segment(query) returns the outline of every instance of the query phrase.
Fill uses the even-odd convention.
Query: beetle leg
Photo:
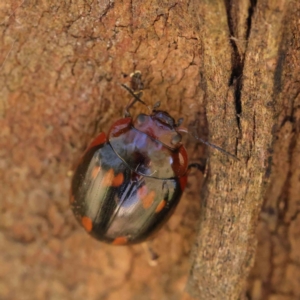
[[[176,125],[174,126],[177,127],[178,127],[183,123],[184,119],[185,118],[179,118]]]
[[[125,114],[124,112],[125,117],[129,117],[131,116],[129,110],[130,108],[134,106],[135,103],[139,101],[140,102],[146,105],[139,97],[142,95],[142,92],[135,93],[134,91],[130,90],[132,95],[134,96],[134,98],[130,100],[130,102],[126,105],[125,110]],[[123,88],[124,86],[127,90],[128,87],[124,85]]]
[[[145,242],[141,244],[141,245],[146,253],[146,254],[148,257],[148,262],[150,266],[156,266],[158,262],[157,261],[159,257],[159,256],[152,248],[149,244],[149,242]]]
[[[159,101],[155,103],[153,107],[153,111],[154,110],[160,107],[161,102]]]
[[[125,108],[125,114],[124,112],[125,117],[130,117],[129,109],[137,102],[139,102],[143,104],[147,107],[150,112],[152,111],[150,108],[141,98],[143,94],[144,85],[142,81],[142,76],[140,71],[136,71],[131,74],[130,73],[131,81],[131,88],[123,84],[121,84],[134,98],[129,102]]]
[[[141,101],[140,96],[142,96],[142,91],[138,91],[136,92],[132,90],[127,86],[123,84],[121,84],[134,98],[126,105],[125,110],[125,116],[130,116],[129,109],[137,102],[139,102],[146,106],[151,113],[151,110],[149,106],[142,100]]]
[[[126,105],[124,113],[124,117],[130,117],[131,115],[129,111],[130,108],[135,104],[137,100],[134,98]]]

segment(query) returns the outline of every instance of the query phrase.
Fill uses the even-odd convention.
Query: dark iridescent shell
[[[105,134],[101,133],[87,149],[76,169],[73,177],[71,191],[71,206],[76,217],[83,227],[93,236],[99,240],[115,244],[128,244],[141,242],[148,238],[155,232],[167,221],[179,201],[187,181],[187,156],[185,148],[179,143],[172,145],[176,131],[173,126],[155,119],[155,115],[146,116],[143,126],[137,126],[138,118],[134,123],[130,117],[118,121],[112,126],[107,140]],[[162,143],[159,138],[163,139]]]

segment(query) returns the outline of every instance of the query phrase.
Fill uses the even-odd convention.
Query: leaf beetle
[[[152,236],[170,217],[177,205],[186,186],[189,167],[195,166],[195,164],[189,166],[187,152],[181,141],[181,132],[187,132],[180,127],[182,119],[177,122],[166,111],[158,110],[159,102],[152,110],[140,99],[142,87],[141,72],[137,71],[132,74],[131,89],[126,86],[122,85],[134,97],[126,107],[124,118],[117,120],[111,127],[108,134],[100,133],[88,147],[77,166],[72,179],[70,203],[75,217],[88,233],[98,240],[115,245],[127,245],[143,242]],[[150,110],[150,114],[139,114],[134,120],[130,115],[129,110],[136,102],[140,102]],[[202,142],[232,156],[221,148],[197,138]]]

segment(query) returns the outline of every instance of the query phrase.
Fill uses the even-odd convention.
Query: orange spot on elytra
[[[100,171],[101,167],[99,166],[98,166],[94,167],[94,169],[92,170],[92,174],[91,175],[93,179],[95,179]]]
[[[127,244],[128,240],[127,237],[123,236],[115,238],[113,242],[111,243],[114,245],[122,245]]]
[[[157,207],[156,208],[155,212],[157,213],[161,211],[165,206],[166,205],[166,201],[165,200],[161,200]]]
[[[111,186],[114,178],[114,173],[113,169],[109,169],[104,176],[104,177],[101,183],[102,186],[107,187]]]
[[[155,196],[155,192],[153,191],[150,192],[150,193],[143,198],[142,199],[143,206],[146,210],[148,208],[153,204]]]
[[[89,217],[85,216],[83,218],[82,216],[81,223],[83,227],[84,227],[87,232],[90,232],[91,231],[93,226],[92,221]]]
[[[119,173],[116,177],[114,177],[112,184],[112,186],[117,187],[121,185],[122,185],[122,184],[124,181],[124,177],[123,173]]]

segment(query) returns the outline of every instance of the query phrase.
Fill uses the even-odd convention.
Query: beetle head
[[[178,125],[175,121],[167,112],[159,110],[153,110],[151,115],[143,114],[139,114],[133,123],[133,126],[138,130],[146,134],[152,138],[159,141],[169,148],[171,149],[175,149],[179,148],[182,144],[181,142],[182,136],[177,130]]]

